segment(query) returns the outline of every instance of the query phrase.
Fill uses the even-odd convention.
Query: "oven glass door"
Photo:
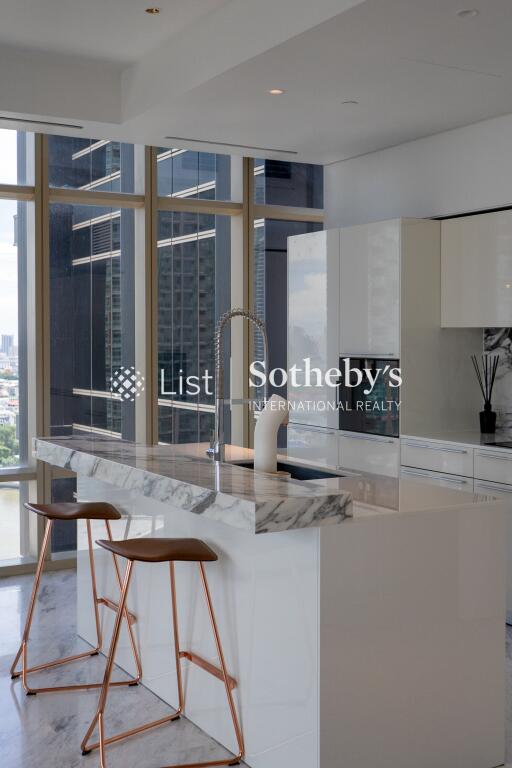
[[[367,357],[340,358],[340,370],[342,374],[338,392],[339,428],[343,430],[394,437],[399,437],[399,416],[400,388],[390,385],[396,381],[389,377],[389,371],[399,368],[399,360]],[[349,384],[344,375],[349,371]],[[363,375],[359,384],[358,370]],[[345,362],[348,358],[349,364]]]

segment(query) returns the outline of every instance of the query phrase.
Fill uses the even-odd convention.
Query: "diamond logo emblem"
[[[112,375],[110,388],[112,393],[118,395],[123,402],[135,402],[136,398],[140,397],[145,388],[144,384],[145,380],[144,376],[133,366],[128,367],[121,367],[115,370]]]

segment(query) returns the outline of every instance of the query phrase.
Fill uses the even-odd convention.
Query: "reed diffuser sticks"
[[[480,369],[476,355],[472,355],[471,357],[476,374],[484,400],[484,403],[490,405],[497,369],[499,362],[499,355],[490,356],[488,355],[482,355],[482,371]]]
[[[493,434],[496,429],[496,414],[492,409],[491,402],[492,394],[499,362],[499,355],[482,355],[480,368],[476,355],[472,355],[471,357],[477,378],[484,400],[484,410],[480,412],[480,428],[482,433],[488,433]]]

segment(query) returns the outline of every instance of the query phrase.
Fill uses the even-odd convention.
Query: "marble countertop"
[[[108,438],[75,435],[63,437],[39,438],[34,439],[34,455],[44,462],[136,492],[164,503],[256,533],[267,533],[340,523],[352,514],[352,498],[350,492],[338,486],[327,487],[312,481],[302,481],[260,473],[230,463],[214,464],[206,455],[207,444],[151,446]],[[226,446],[226,461],[241,461],[252,458],[252,451],[234,446]]]

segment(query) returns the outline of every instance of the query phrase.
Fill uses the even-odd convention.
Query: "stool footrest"
[[[104,597],[100,597],[97,601],[99,605],[102,605],[116,612],[117,612],[119,607],[118,603],[108,598]],[[130,625],[134,625],[137,621],[137,617],[131,612],[127,610],[128,620]]]
[[[205,671],[217,678],[222,682],[224,682],[224,676],[221,669],[198,655],[190,651],[180,651],[179,656],[195,664]],[[231,691],[237,687],[237,681],[232,676],[228,676],[228,684]]]
[[[92,650],[78,654],[61,658],[48,662],[40,664],[36,666],[29,667],[25,670],[25,674],[29,674],[49,669],[72,662],[96,655],[99,653],[98,649],[90,649]],[[16,679],[22,676],[22,670],[11,673],[11,679]]]
[[[180,719],[180,713],[178,710],[177,712],[154,721],[147,723],[143,725],[117,734],[104,739],[104,745],[107,745],[121,741],[135,735],[163,725],[170,722]],[[83,750],[86,754],[99,748],[100,744],[98,741],[90,745],[83,744]]]
[[[30,695],[34,695],[38,693],[42,694],[55,692],[59,693],[85,690],[100,689],[103,687],[103,682],[93,682],[89,683],[83,683],[58,686],[34,688],[29,689],[25,692]],[[128,681],[112,681],[109,683],[110,687],[128,687],[138,685],[137,681],[126,680]]]

